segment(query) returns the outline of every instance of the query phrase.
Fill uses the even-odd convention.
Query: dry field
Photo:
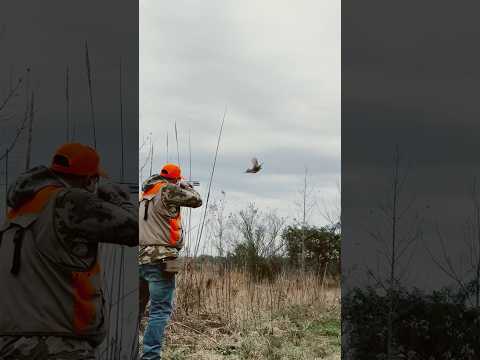
[[[229,269],[223,265],[197,264],[194,269],[188,269],[177,277],[176,309],[171,323],[168,328],[165,348],[162,359],[170,360],[191,359],[260,359],[274,360],[289,359],[340,359],[340,293],[338,281],[330,279],[323,275],[305,274],[283,271],[272,281],[266,280],[254,283],[246,272]]]

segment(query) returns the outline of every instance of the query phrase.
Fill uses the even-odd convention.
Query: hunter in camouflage
[[[179,185],[167,183],[160,194],[160,199],[161,205],[165,210],[167,216],[174,217],[178,215],[180,211],[180,207],[188,207],[195,208],[201,206],[202,202],[200,195],[190,186],[181,184]],[[142,241],[140,241],[139,256],[139,264],[147,264],[159,262],[166,258],[177,258],[181,247],[163,246],[161,244],[151,245],[142,245]],[[144,182],[143,189],[145,189],[162,180],[157,176],[152,177]],[[182,241],[179,242],[183,245]]]
[[[181,181],[181,171],[178,165],[172,164],[166,164],[162,169],[160,174],[152,176],[144,182],[140,199],[139,216],[139,260],[140,290],[139,319],[140,325],[147,304],[150,299],[150,304],[148,321],[143,338],[143,360],[159,360],[161,351],[165,328],[171,316],[175,285],[175,274],[179,269],[177,258],[184,244],[183,231],[181,224],[181,207],[197,208],[202,205],[201,197],[190,185]]]
[[[20,176],[10,188],[8,194],[9,213],[0,231],[0,282],[9,289],[9,296],[0,297],[2,312],[0,319],[0,360],[15,359],[95,359],[95,349],[104,339],[107,331],[100,271],[101,266],[98,262],[98,243],[108,243],[130,246],[138,246],[138,209],[132,202],[127,190],[106,180],[99,181],[99,159],[94,150],[80,144],[67,144],[57,150],[51,167],[40,166],[31,169]],[[20,252],[16,250],[19,238],[21,242]]]

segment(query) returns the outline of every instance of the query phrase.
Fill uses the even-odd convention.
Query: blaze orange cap
[[[96,150],[88,146],[78,143],[68,143],[59,147],[56,151],[52,160],[51,169],[57,172],[81,176],[98,176],[107,177],[106,173],[100,166],[100,158]]]
[[[184,179],[181,175],[181,170],[179,166],[175,164],[171,163],[166,163],[161,170],[160,175],[165,178],[175,180]]]

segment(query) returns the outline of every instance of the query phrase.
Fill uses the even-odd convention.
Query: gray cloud
[[[308,166],[309,182],[330,202],[338,199],[337,190],[340,174],[340,3],[324,1],[303,1],[295,3],[295,8],[287,1],[247,2],[212,1],[207,4],[192,1],[178,2],[171,6],[152,1],[142,1],[140,11],[140,132],[145,136],[151,132],[155,140],[154,168],[158,169],[166,159],[166,132],[169,137],[169,161],[177,160],[174,126],[175,120],[179,133],[180,162],[188,176],[188,133],[191,133],[193,178],[201,180],[203,192],[208,181],[223,111],[227,104],[227,113],[213,185],[216,197],[221,188],[227,192],[229,210],[237,210],[251,201],[262,207],[278,208],[282,215],[289,216],[292,212],[292,205],[302,184],[304,168]],[[264,171],[250,176],[243,173],[254,155],[265,162]],[[317,223],[325,222],[317,210],[311,220]],[[146,155],[145,151],[141,156],[141,163]]]

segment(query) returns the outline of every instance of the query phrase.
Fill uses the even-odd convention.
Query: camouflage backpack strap
[[[55,194],[61,189],[61,187],[55,186],[47,186],[35,194],[35,196],[29,201],[18,208],[10,210],[7,215],[8,219],[8,227],[1,232],[1,236],[3,237],[3,232],[15,226],[15,233],[12,240],[14,244],[14,250],[12,264],[10,271],[12,275],[17,275],[20,269],[21,261],[21,252],[25,231],[29,229],[30,225],[34,223],[46,204],[51,198]]]
[[[20,227],[19,227],[15,233],[13,240],[14,244],[14,251],[12,264],[10,272],[13,275],[17,275],[19,271],[20,267],[20,260],[21,250],[23,242],[23,237],[24,229]]]
[[[20,267],[21,251],[23,243],[24,232],[26,231],[28,226],[36,220],[34,218],[30,217],[27,221],[23,221],[19,223],[12,222],[8,220],[6,222],[0,229],[0,247],[5,236],[3,235],[7,232],[14,232],[13,236],[11,239],[14,245],[13,256],[10,272],[13,275],[17,275],[19,271]]]
[[[144,200],[145,202],[144,216],[143,218],[145,222],[148,218],[148,210],[150,202],[150,199],[146,199]]]
[[[145,206],[143,219],[147,222],[148,216],[148,211],[150,203],[158,193],[166,184],[165,182],[157,182],[148,187],[147,189],[143,191],[140,202],[141,201],[145,201]]]
[[[3,236],[4,232],[8,229],[9,225],[9,221],[7,219],[4,224],[3,223],[1,227],[0,228],[0,246],[1,248]]]

